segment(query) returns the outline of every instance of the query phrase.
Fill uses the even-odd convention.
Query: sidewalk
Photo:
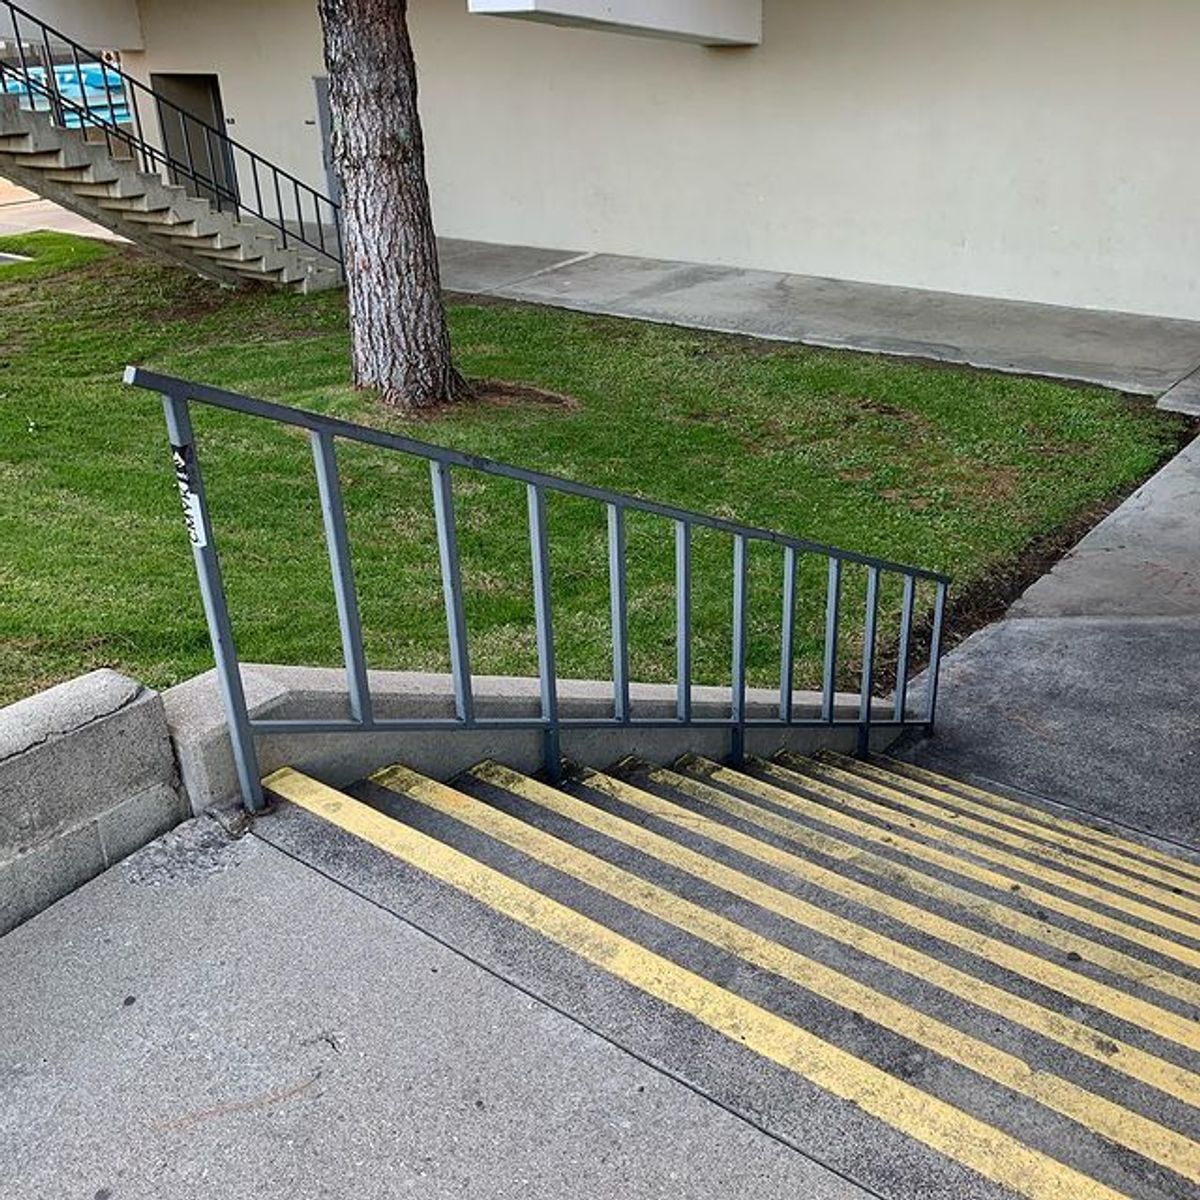
[[[1051,573],[1034,583],[1003,619],[974,634],[944,660],[937,736],[912,750],[912,760],[952,774],[972,774],[1085,809],[1092,814],[1200,849],[1200,572],[1200,440],[1196,440],[1094,530]]]
[[[0,1025],[0,1143],[5,1147],[2,1194],[15,1197],[102,1197],[114,1200],[290,1200],[299,1196],[386,1200],[401,1196],[597,1200],[613,1197],[713,1200],[748,1194],[763,1200],[871,1200],[863,1191],[367,901],[252,836],[230,843],[213,823],[188,822],[0,939],[5,1015]]]
[[[0,236],[16,235],[37,230],[51,230],[112,241],[125,241],[120,236],[66,210],[55,204],[0,178]]]
[[[451,290],[813,345],[916,357],[999,370],[1093,382],[1133,393],[1163,397],[1163,407],[1200,416],[1200,322],[1091,311],[726,267],[446,240],[442,242],[443,283]]]

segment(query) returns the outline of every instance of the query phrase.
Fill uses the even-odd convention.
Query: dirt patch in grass
[[[404,419],[416,422],[434,422],[475,410],[491,408],[503,409],[518,408],[523,409],[577,411],[580,407],[579,399],[528,383],[485,378],[469,380],[471,393],[460,400],[405,412]]]

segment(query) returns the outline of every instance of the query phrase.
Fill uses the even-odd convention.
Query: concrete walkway
[[[125,241],[120,236],[24,189],[0,179],[0,236],[9,236],[40,230],[49,230],[112,241]]]
[[[1194,442],[1093,531],[1052,572],[1035,583],[1002,620],[973,635],[944,660],[938,734],[912,751],[913,760],[953,774],[972,774],[1051,798],[1191,847],[1200,848],[1200,540],[1200,441]]]
[[[1162,406],[1200,416],[1200,323],[1116,313],[1106,313],[726,267],[446,240],[442,242],[443,282],[451,290],[821,346],[917,357],[1007,371],[1093,382],[1133,393],[1162,397]]]
[[[78,1197],[88,1200],[290,1200],[297,1196],[389,1200],[404,1196],[600,1200],[612,1197],[718,1200],[741,1194],[768,1200],[870,1200],[863,1191],[365,900],[252,836],[231,844],[214,824],[188,822],[0,940],[0,1134],[5,1198]]]

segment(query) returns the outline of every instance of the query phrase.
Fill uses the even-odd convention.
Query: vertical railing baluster
[[[87,141],[87,132],[85,128],[84,115],[88,118],[86,125],[91,126],[91,108],[83,78],[83,69],[77,46],[72,43],[71,48],[72,59],[79,87],[80,101],[82,112],[80,119],[81,135]]]
[[[199,184],[194,159],[194,153],[184,112],[180,109],[176,109],[179,120],[186,160],[187,172],[194,185],[198,190]]]
[[[212,132],[208,125],[204,123],[201,127],[203,131],[206,154],[208,162],[208,176],[211,181],[215,205],[218,212],[222,211],[222,201],[221,188],[218,181],[215,158],[213,153]]]
[[[257,155],[250,154],[250,158],[252,179],[256,201],[256,209],[258,214],[262,216],[263,210],[263,204],[261,182],[258,171],[258,159]]]
[[[288,247],[288,233],[284,213],[279,172],[273,168],[272,173],[274,191],[277,209],[278,227],[281,234],[281,242],[283,249]]]
[[[33,81],[25,48],[25,41],[22,37],[18,15],[15,10],[11,10],[14,38],[25,86],[25,90],[31,110],[36,110],[36,102],[33,89]]]
[[[904,721],[906,708],[912,631],[915,610],[916,576],[906,575],[904,581],[895,693],[894,716],[895,721]]]
[[[781,624],[780,709],[780,721],[791,724],[793,711],[797,569],[797,555],[794,547],[786,546],[784,550],[783,577],[783,592]]]
[[[445,461],[431,460],[430,465],[439,552],[457,718],[466,725],[473,724],[474,712],[472,681],[453,497],[451,467]]]
[[[315,429],[311,434],[311,440],[341,636],[351,715],[356,722],[369,725],[373,719],[359,608],[351,562],[341,487],[336,460],[336,453],[332,435]]]
[[[836,712],[836,700],[842,567],[840,559],[832,557],[829,560],[827,590],[823,675],[822,720],[830,724],[834,723]]]
[[[101,56],[99,63],[107,107],[107,119],[104,125],[107,149],[112,155],[112,145],[111,132],[116,129],[115,109],[109,77],[108,67]],[[83,87],[83,82],[81,77],[81,93],[84,97],[86,102],[86,91]]]
[[[195,442],[186,398],[180,395],[163,394],[163,402],[175,473],[183,504],[205,614],[213,649],[218,680],[228,722],[235,767],[244,804],[252,812],[262,811],[264,803],[252,733],[236,648],[229,617],[219,562],[214,543],[203,482],[195,451]]]
[[[326,254],[326,239],[324,223],[322,219],[322,200],[320,194],[313,189],[309,189],[313,202],[318,235],[319,246],[322,252]]]
[[[925,722],[930,733],[935,723],[940,675],[941,647],[944,629],[947,594],[947,584],[943,581],[939,581],[937,586],[928,671],[929,681],[927,692]]]
[[[47,27],[42,26],[42,48],[44,56],[44,66],[48,91],[48,99],[51,109],[52,120],[61,128],[66,128],[65,114],[54,68],[53,56]]]
[[[543,729],[545,770],[552,781],[557,781],[561,774],[561,755],[558,719],[557,674],[553,631],[549,551],[545,496],[541,486],[529,483],[527,490],[539,673]]]
[[[306,235],[305,224],[303,216],[299,180],[292,179],[299,239],[302,243],[306,241]]]
[[[873,565],[868,567],[866,607],[864,626],[864,636],[858,732],[858,753],[863,757],[869,752],[878,619],[880,569]]]
[[[608,504],[607,509],[611,625],[612,633],[614,709],[614,719],[627,723],[630,718],[630,697],[626,561],[626,534],[624,509],[616,504]]]
[[[746,693],[748,557],[748,540],[744,534],[734,536],[733,557],[733,625],[732,670],[732,713],[731,762],[735,765],[743,763],[745,754]]]
[[[692,708],[691,687],[692,665],[691,598],[691,529],[687,522],[677,520],[675,524],[676,542],[676,661],[677,689],[677,719],[682,722],[690,722]]]
[[[127,79],[123,77],[122,88],[128,110],[133,122],[137,140],[141,149],[142,163],[142,170],[149,172],[157,169],[157,165],[146,141],[139,102],[139,93],[137,88]]]

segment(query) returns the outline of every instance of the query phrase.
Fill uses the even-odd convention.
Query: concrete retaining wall
[[[542,766],[541,736],[536,730],[460,732],[394,732],[378,734],[272,735],[256,738],[261,774],[289,764],[336,786],[354,781],[395,760],[444,780],[487,757],[496,757],[517,770],[534,771]],[[238,788],[215,673],[209,672],[166,691],[162,696],[186,792],[196,813],[238,800]],[[242,664],[242,674],[251,716],[262,719],[346,719],[349,715],[344,671],[333,669]],[[721,758],[729,750],[729,731],[720,729],[618,729],[564,732],[561,747],[566,757],[598,767],[630,753],[662,763],[690,750]],[[382,671],[369,675],[376,716],[397,719],[454,717],[453,686],[449,675]],[[537,679],[475,676],[476,711],[480,717],[535,717],[540,711]],[[851,751],[856,741],[854,728],[748,730],[747,750],[764,755],[785,747],[803,753],[823,746]],[[563,718],[594,718],[612,715],[611,683],[559,680],[559,706]],[[633,684],[631,693],[635,718],[670,717],[676,712],[674,686]],[[693,688],[693,712],[698,719],[728,716],[729,688]],[[778,715],[778,692],[752,689],[747,698],[751,719]],[[796,692],[796,716],[818,716],[820,697],[814,692]],[[858,697],[838,696],[838,719],[854,719],[858,713]],[[882,750],[895,739],[896,730],[875,730],[873,745]],[[879,706],[880,719],[891,717],[890,706]]]
[[[160,694],[114,671],[101,669],[0,710],[0,935],[190,816],[240,801],[215,671],[202,675]],[[346,784],[398,760],[442,780],[493,756],[518,770],[537,771],[542,765],[541,735],[537,730],[264,736],[256,740],[262,774],[290,764],[334,785]],[[243,678],[251,715],[260,718],[343,718],[349,715],[344,673],[337,669],[244,665]],[[729,730],[717,728],[613,729],[564,732],[562,746],[566,757],[598,767],[629,754],[664,763],[689,750],[720,758],[729,751]],[[377,716],[404,719],[454,717],[453,689],[449,675],[373,671],[370,682]],[[481,717],[535,717],[541,709],[536,678],[475,677],[476,710]],[[747,730],[747,750],[762,755],[786,747],[803,753],[820,747],[854,748],[854,728]],[[610,683],[562,680],[559,684],[560,712],[567,718],[608,717],[613,709]],[[634,717],[673,717],[676,693],[670,685],[633,685]],[[726,717],[730,709],[728,688],[694,688],[692,705],[697,719]],[[750,719],[776,715],[778,694],[754,689],[747,695]],[[813,692],[796,693],[796,717],[816,717],[821,699]],[[857,696],[838,697],[838,719],[857,717]],[[895,738],[895,730],[875,730],[873,746],[882,750]],[[878,717],[890,717],[890,706],[879,706]]]
[[[101,669],[0,710],[0,935],[186,818],[188,811],[179,783],[161,695],[114,671]]]

